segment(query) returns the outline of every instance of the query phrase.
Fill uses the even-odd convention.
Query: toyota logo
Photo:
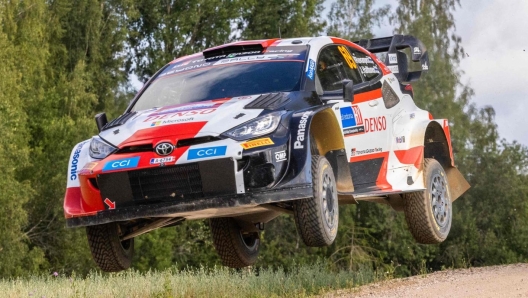
[[[165,142],[159,144],[155,147],[155,151],[158,155],[163,156],[164,156],[168,155],[172,153],[174,149],[174,146],[170,143]]]

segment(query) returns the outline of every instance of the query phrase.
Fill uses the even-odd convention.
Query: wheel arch
[[[427,158],[431,158],[437,160],[443,168],[446,173],[449,185],[449,189],[451,200],[454,201],[469,189],[470,185],[463,176],[455,165],[450,134],[448,121],[444,119],[432,120],[423,128],[423,132],[424,160]]]
[[[327,108],[316,113],[312,119],[310,126],[310,133],[315,144],[312,144],[314,149],[318,151],[320,156],[325,156],[332,166],[334,174],[336,178],[338,193],[350,193],[354,191],[354,188],[347,158],[345,145],[342,131],[338,121],[334,113],[331,108]],[[352,197],[340,195],[340,199],[352,199]]]

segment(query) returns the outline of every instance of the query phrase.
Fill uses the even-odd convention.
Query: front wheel
[[[337,233],[339,213],[336,182],[332,168],[330,164],[326,158],[318,155],[312,155],[312,167],[313,197],[297,200],[294,204],[294,215],[297,228],[304,242],[307,246],[316,247],[327,246],[332,244],[336,237]]]
[[[233,218],[212,218],[210,221],[210,226],[213,239],[213,243],[218,254],[224,266],[235,268],[241,268],[252,265],[257,261],[260,245],[260,240],[258,232],[248,232],[243,230],[236,222]]]
[[[409,230],[417,242],[423,244],[435,244],[443,242],[447,237],[451,228],[452,216],[452,205],[446,173],[438,161],[427,157],[424,164],[425,190],[420,192],[409,193],[404,196],[404,211]]]
[[[116,223],[105,224],[86,227],[86,230],[89,246],[94,260],[100,269],[106,272],[116,272],[124,270],[130,267],[134,249],[134,238],[123,241],[120,240],[120,226]]]

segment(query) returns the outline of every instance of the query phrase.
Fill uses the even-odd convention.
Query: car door
[[[390,149],[390,128],[392,124],[389,106],[382,95],[383,77],[381,70],[374,60],[368,55],[359,50],[348,47],[364,82],[355,86],[354,100],[349,107],[341,108],[341,115],[346,149],[349,155],[350,167],[356,193],[374,190],[391,188],[390,184],[386,181],[388,157]],[[353,117],[355,121],[346,122]]]

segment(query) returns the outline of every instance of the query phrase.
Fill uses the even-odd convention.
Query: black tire
[[[134,250],[134,238],[124,241],[120,241],[120,226],[116,223],[105,224],[86,227],[86,231],[89,245],[93,259],[100,269],[106,272],[117,272],[127,269],[131,266],[131,262]]]
[[[223,264],[224,265],[233,268],[241,268],[252,265],[257,261],[260,245],[259,232],[251,232],[247,233],[241,229],[233,218],[212,218],[210,221],[210,225],[214,246]]]
[[[298,232],[306,245],[312,247],[318,247],[331,245],[336,238],[338,225],[339,211],[336,183],[331,165],[326,158],[318,155],[313,155],[311,168],[313,180],[313,197],[298,200],[294,202],[294,216]]]
[[[404,211],[409,230],[417,242],[423,244],[435,244],[443,242],[447,237],[451,228],[452,214],[452,205],[446,173],[438,161],[427,157],[424,164],[425,191],[411,193],[404,195]]]

